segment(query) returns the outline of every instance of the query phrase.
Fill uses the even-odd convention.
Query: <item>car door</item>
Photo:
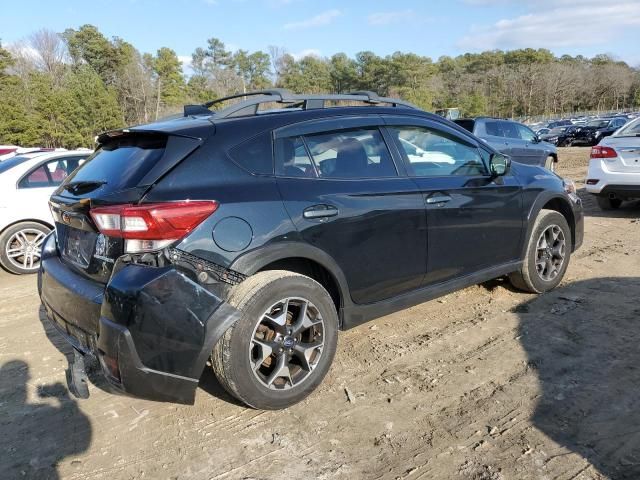
[[[427,274],[423,285],[435,284],[515,261],[520,257],[523,226],[521,187],[515,177],[510,175],[494,178],[488,174],[489,151],[480,146],[474,139],[448,127],[428,120],[415,120],[408,123],[406,118],[396,117],[387,119],[389,137],[394,139],[406,163],[408,175],[418,184],[423,195],[427,216],[428,237],[427,250]],[[404,146],[407,142],[415,145],[426,153],[421,156],[411,156]]]
[[[86,157],[78,156],[71,156],[67,157],[57,158],[43,162],[32,168],[19,179],[16,186],[16,201],[22,211],[23,218],[37,219],[53,223],[50,212],[48,202],[50,196],[68,175],[83,162]]]
[[[509,151],[508,155],[510,155],[511,159],[520,163],[528,163],[530,162],[527,144],[521,137],[515,122],[501,120],[499,122],[507,143],[509,146]]]
[[[480,131],[476,132],[476,135],[483,139],[494,149],[506,155],[512,156],[512,147],[509,140],[505,137],[505,133],[502,127],[502,122],[494,119],[488,119],[483,122],[478,120],[477,123],[484,125],[484,133]]]
[[[520,139],[524,146],[524,155],[523,153],[524,161],[521,162],[532,165],[544,165],[547,157],[547,151],[544,146],[544,144],[540,142],[534,132],[524,125],[517,123],[513,123],[517,129]]]
[[[331,256],[342,270],[347,280],[352,300],[359,305],[383,300],[419,287],[422,282],[426,268],[426,217],[422,195],[417,186],[396,163],[380,128],[381,118],[371,117],[312,122],[285,128],[276,132],[275,146],[277,182],[287,211],[303,239]]]

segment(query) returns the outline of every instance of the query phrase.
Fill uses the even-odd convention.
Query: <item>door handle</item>
[[[321,205],[316,205],[306,208],[303,212],[303,217],[307,219],[318,219],[332,217],[338,215],[339,212],[337,208],[330,205],[319,204]]]
[[[453,199],[450,196],[441,194],[437,194],[427,198],[426,201],[427,204],[433,204],[444,203],[448,202]]]

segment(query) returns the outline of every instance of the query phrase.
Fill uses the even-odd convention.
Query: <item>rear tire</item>
[[[596,199],[598,206],[603,210],[612,210],[617,209],[622,205],[622,200],[616,198],[612,199],[608,197],[604,196],[597,196]]]
[[[322,381],[330,367],[337,347],[338,318],[333,300],[327,291],[316,281],[308,277],[287,271],[275,270],[257,273],[232,289],[228,302],[242,313],[241,318],[225,332],[214,348],[211,357],[214,372],[222,386],[233,396],[253,408],[272,410],[286,408],[306,398]]]
[[[509,276],[510,281],[515,288],[529,293],[543,293],[553,289],[561,282],[570,261],[572,238],[571,231],[564,216],[556,211],[548,210],[541,210],[535,222],[528,244],[526,254],[522,268]]]
[[[0,236],[0,265],[9,272],[16,274],[26,274],[35,273],[39,270],[41,249],[45,236],[50,232],[49,228],[39,223],[33,222],[19,222],[5,229]]]

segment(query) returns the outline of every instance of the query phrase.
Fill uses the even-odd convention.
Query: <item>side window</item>
[[[273,175],[273,159],[271,137],[270,132],[264,132],[234,147],[229,150],[229,157],[238,165],[245,170],[254,174]]]
[[[277,174],[289,177],[316,177],[315,168],[308,154],[304,143],[300,137],[294,137],[292,138],[282,138],[277,140],[277,146],[276,150],[278,154],[277,159]]]
[[[33,170],[20,180],[18,187],[21,188],[29,188],[48,187],[51,185],[47,167],[46,165],[42,165]]]
[[[505,137],[515,139],[519,139],[521,138],[517,128],[516,127],[517,124],[510,122],[502,121],[500,123],[503,130],[504,134]]]
[[[460,139],[442,132],[422,127],[406,126],[408,127],[388,127],[389,131],[396,140],[406,158],[410,176],[444,176],[455,175],[466,176],[487,175],[487,170],[478,148],[464,142]]]
[[[530,142],[534,142],[535,136],[534,132],[530,130],[530,129],[523,125],[517,124],[515,124],[519,133],[519,137],[523,140]]]
[[[486,134],[488,135],[500,137],[504,137],[504,133],[500,127],[500,123],[496,121],[487,121],[485,124]]]
[[[313,162],[320,178],[368,178],[391,177],[397,176],[397,172],[390,153],[378,128],[365,128],[359,129],[339,131],[305,136],[304,140],[312,157]]]

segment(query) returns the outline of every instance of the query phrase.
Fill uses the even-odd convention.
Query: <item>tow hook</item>
[[[69,367],[66,371],[66,378],[69,391],[77,398],[81,399],[85,399],[89,398],[88,377],[86,372],[84,355],[74,348],[74,357],[69,359]]]

